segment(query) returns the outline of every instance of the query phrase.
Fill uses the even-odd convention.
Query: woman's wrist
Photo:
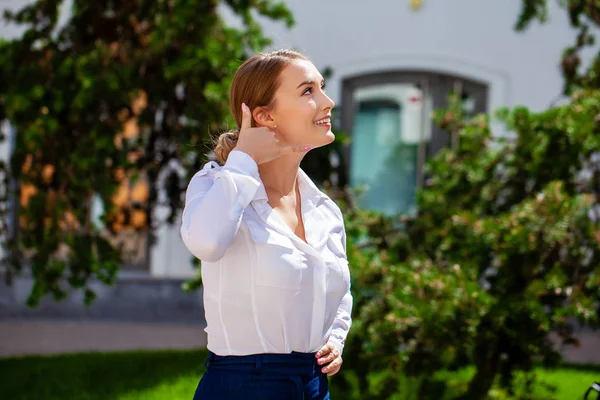
[[[253,152],[246,148],[242,144],[242,146],[237,145],[232,151],[236,150],[244,153],[251,157],[255,162],[258,166],[259,163],[256,157],[253,153]]]
[[[250,176],[254,178],[258,178],[258,165],[253,157],[245,151],[234,148],[230,153],[226,162],[224,166],[231,171],[239,173]]]

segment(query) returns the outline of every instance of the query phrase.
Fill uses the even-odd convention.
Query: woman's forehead
[[[287,89],[294,90],[298,88],[298,86],[305,82],[312,81],[320,85],[323,79],[323,78],[315,66],[311,62],[303,60],[295,60],[288,65],[281,73],[281,88],[285,87]]]

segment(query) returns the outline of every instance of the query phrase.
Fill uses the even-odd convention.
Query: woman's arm
[[[353,303],[353,298],[350,289],[350,282],[349,284],[348,289],[345,295],[343,296],[339,306],[332,326],[332,330],[330,335],[329,340],[335,344],[341,356],[349,330],[352,324],[352,320],[351,315]],[[344,256],[347,261],[347,238],[346,234],[343,214],[337,205],[335,205],[334,210],[341,221],[343,228],[341,232],[341,240],[344,252]]]
[[[346,339],[350,328],[352,324],[351,314],[353,302],[353,298],[349,288],[347,292],[343,297],[338,308],[332,327],[332,330],[329,339],[329,341],[334,343],[338,349],[341,355],[343,351]]]
[[[244,152],[235,150],[230,153],[224,166],[213,169],[208,164],[192,178],[186,192],[185,206],[182,216],[181,235],[185,245],[192,254],[203,261],[212,262],[220,260],[235,236],[239,228],[243,212],[253,198],[260,184],[258,166],[252,157]]]
[[[343,362],[342,355],[347,335],[352,323],[351,318],[351,312],[353,299],[349,288],[347,292],[343,297],[338,308],[336,317],[333,323],[331,332],[327,342],[316,354],[317,362],[321,367],[321,371],[329,376],[337,374],[341,367]]]

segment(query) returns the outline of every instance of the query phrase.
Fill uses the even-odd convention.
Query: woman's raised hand
[[[251,156],[258,165],[271,161],[285,154],[296,152],[300,152],[304,153],[310,150],[312,146],[304,145],[282,145],[273,130],[267,127],[251,127],[252,117],[250,109],[244,104],[242,104],[242,124],[235,150],[243,151]]]

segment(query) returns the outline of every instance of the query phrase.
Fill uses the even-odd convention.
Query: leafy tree
[[[38,0],[16,12],[5,12],[5,19],[27,29],[17,40],[0,42],[0,119],[8,119],[16,131],[16,147],[9,166],[2,165],[2,177],[6,179],[9,170],[18,183],[18,228],[7,238],[7,225],[2,226],[5,244],[10,250],[10,259],[5,260],[9,276],[26,268],[30,269],[35,283],[27,303],[34,306],[43,295],[52,294],[56,300],[65,297],[65,278],[70,286],[84,290],[87,304],[95,297],[88,283],[94,278],[108,284],[114,282],[121,261],[121,251],[114,238],[120,231],[152,231],[163,221],[156,217],[159,206],[168,208],[167,222],[172,221],[182,205],[182,190],[190,177],[206,160],[208,135],[232,124],[228,111],[228,89],[235,70],[250,53],[261,50],[269,43],[256,20],[257,14],[293,25],[293,18],[284,5],[266,0],[235,1],[197,0],[74,1],[70,17],[64,26],[57,26],[61,0]],[[115,202],[122,188],[134,185],[139,180],[146,182],[147,191],[138,202]],[[219,7],[228,7],[241,20],[240,29],[227,26],[219,13]],[[92,223],[92,205],[99,198],[104,206],[101,225]],[[1,200],[5,224],[9,196],[4,189]]]

